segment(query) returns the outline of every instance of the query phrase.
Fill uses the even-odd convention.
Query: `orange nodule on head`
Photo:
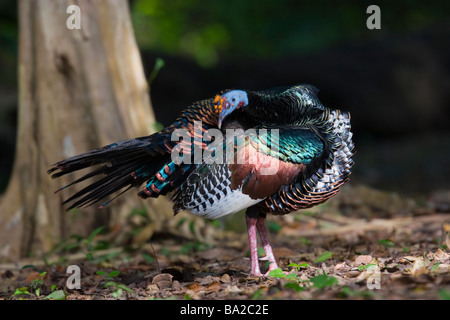
[[[223,102],[225,101],[225,97],[219,96],[221,95],[216,95],[215,99],[214,100],[215,106],[214,104],[214,109],[219,115],[222,112],[223,108]]]

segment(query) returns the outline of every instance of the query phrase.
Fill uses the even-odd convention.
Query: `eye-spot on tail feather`
[[[176,165],[172,161],[162,166],[160,170],[154,174],[154,175],[147,183],[138,194],[139,198],[146,199],[152,197],[157,197],[161,195],[165,195],[169,192],[175,189],[184,182],[185,177],[197,166],[195,165],[184,164],[182,165]]]

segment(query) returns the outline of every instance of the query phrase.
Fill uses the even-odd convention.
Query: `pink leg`
[[[250,275],[261,276],[262,276],[259,265],[257,247],[256,228],[257,224],[257,220],[256,218],[252,218],[247,215],[246,214],[246,218],[248,233],[250,249],[251,266],[251,270]]]
[[[256,227],[260,235],[261,241],[266,254],[266,256],[265,260],[267,260],[270,262],[268,271],[266,272],[265,276],[268,276],[271,270],[277,269],[278,267],[277,263],[270,244],[268,235],[265,226],[265,217],[257,217]]]

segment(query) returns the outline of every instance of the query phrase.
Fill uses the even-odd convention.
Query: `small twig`
[[[149,244],[153,251],[153,255],[156,261],[156,265],[158,273],[161,273],[161,271],[158,259],[156,253],[156,252],[150,240]]]

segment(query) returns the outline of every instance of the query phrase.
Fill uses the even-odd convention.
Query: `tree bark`
[[[30,255],[37,257],[48,251],[63,238],[71,234],[87,235],[95,226],[116,224],[133,208],[146,206],[151,214],[169,213],[171,207],[166,198],[144,203],[135,196],[121,197],[103,210],[92,208],[68,214],[61,205],[62,199],[78,190],[63,191],[55,195],[53,191],[75,179],[73,175],[53,181],[46,173],[50,165],[64,158],[109,144],[115,141],[150,134],[155,120],[139,53],[135,40],[127,0],[80,1],[20,0],[19,5],[19,105],[17,142],[15,160],[9,185],[0,203],[0,260],[11,260]],[[72,14],[65,12],[71,3],[80,7],[81,29],[69,29],[65,23]]]

